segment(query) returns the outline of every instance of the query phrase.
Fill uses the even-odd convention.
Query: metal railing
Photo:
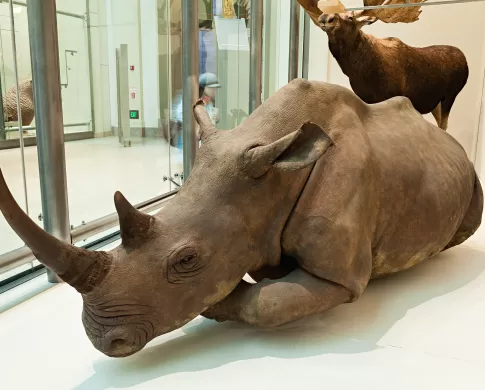
[[[83,122],[79,123],[65,124],[63,126],[64,128],[75,127],[90,126],[91,124],[91,122]],[[7,127],[6,125],[5,130],[5,132],[10,132],[19,131],[20,129],[20,127]],[[36,126],[22,126],[22,130],[36,130]]]

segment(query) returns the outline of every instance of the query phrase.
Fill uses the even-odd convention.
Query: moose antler
[[[386,23],[411,23],[417,21],[421,12],[421,7],[417,6],[412,7],[381,9],[358,11],[359,16],[375,17]],[[325,3],[329,3],[329,1],[309,0],[297,0],[309,15],[313,21],[318,26],[320,26],[318,19],[322,12],[320,8]],[[406,4],[408,0],[388,0],[382,2],[382,0],[363,0],[363,6],[377,6],[401,4]],[[411,3],[421,3],[427,0],[410,0],[408,1]]]
[[[414,6],[410,7],[383,9],[364,10],[360,12],[359,16],[375,17],[381,21],[387,23],[412,23],[417,21],[422,11],[420,6]],[[386,0],[381,4],[382,0],[364,0],[364,6],[384,6],[389,5],[404,4],[408,3],[408,0]],[[409,0],[409,3],[421,3],[427,0]]]

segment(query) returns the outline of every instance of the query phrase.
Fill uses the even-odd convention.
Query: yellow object
[[[224,18],[233,19],[236,17],[234,7],[234,0],[223,0],[222,9],[222,17]]]

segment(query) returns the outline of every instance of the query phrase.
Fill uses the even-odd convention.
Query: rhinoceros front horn
[[[0,169],[0,209],[9,224],[16,233],[33,252],[36,258],[47,267],[54,271],[64,281],[82,293],[88,292],[99,283],[108,271],[111,263],[112,256],[106,252],[85,250],[60,240],[49,234],[33,222],[26,213],[22,210],[13,197],[5,181],[2,171]]]

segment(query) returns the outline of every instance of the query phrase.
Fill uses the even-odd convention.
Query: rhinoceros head
[[[55,272],[82,295],[84,305],[82,319],[87,335],[95,347],[108,356],[123,357],[139,351],[152,339],[182,326],[225,297],[235,288],[249,269],[265,261],[260,238],[266,228],[263,222],[265,210],[253,210],[250,203],[257,199],[274,199],[275,185],[281,181],[277,171],[299,170],[315,162],[325,151],[331,143],[327,135],[316,125],[308,123],[273,142],[261,144],[242,131],[218,131],[212,126],[204,108],[198,103],[193,110],[200,126],[200,135],[203,142],[198,154],[190,177],[173,199],[155,215],[144,214],[133,207],[118,191],[114,198],[119,219],[122,242],[120,246],[108,252],[86,250],[58,240],[36,225],[21,209],[13,198],[0,171],[0,208],[10,225],[32,250],[37,259]],[[279,188],[284,192],[289,188]]]

